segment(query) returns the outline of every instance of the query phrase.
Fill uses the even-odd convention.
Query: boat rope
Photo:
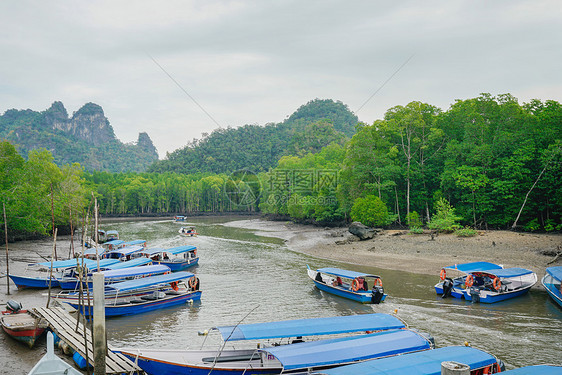
[[[230,334],[224,341],[219,351],[215,357],[211,368],[207,375],[209,375],[212,373],[216,365],[217,361],[225,347],[227,342],[234,333],[236,329],[253,311],[257,309],[260,305],[257,305],[245,315],[233,328]]]

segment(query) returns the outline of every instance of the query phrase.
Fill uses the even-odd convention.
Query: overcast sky
[[[474,98],[484,91],[493,94],[511,93],[522,103],[534,98],[562,101],[562,7],[559,0],[432,1],[189,1],[5,1],[0,2],[0,114],[11,108],[44,111],[55,101],[62,101],[70,116],[88,101],[101,105],[118,138],[124,142],[136,141],[139,132],[147,131],[162,157],[204,133],[220,127],[281,122],[301,105],[315,98],[341,100],[366,123],[382,118],[387,109],[416,100],[435,105],[445,110],[457,99]],[[193,102],[191,96],[208,114]],[[358,110],[378,90],[369,102]]]

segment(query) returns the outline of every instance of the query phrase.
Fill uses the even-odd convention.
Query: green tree
[[[389,219],[389,215],[387,207],[379,197],[373,195],[369,195],[365,197],[356,199],[351,210],[351,219],[354,221],[359,221],[368,226],[383,226],[388,224]]]

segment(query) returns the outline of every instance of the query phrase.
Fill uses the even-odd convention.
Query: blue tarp
[[[551,276],[557,280],[562,280],[562,266],[556,266],[554,267],[550,267],[546,268],[546,272],[551,275]]]
[[[107,242],[106,241],[103,245],[105,246],[106,245],[118,246],[121,245],[125,243],[123,240],[112,240]]]
[[[64,268],[72,268],[77,266],[77,259],[67,259],[69,260],[56,261],[52,262],[52,266],[53,269]],[[88,259],[84,259],[84,263],[89,269],[92,263],[95,267],[96,261]],[[34,264],[32,265],[37,265],[44,266],[48,268],[50,268],[51,266],[51,262],[42,262],[40,263]],[[82,259],[78,259],[78,264],[82,266]]]
[[[101,259],[100,258],[99,263],[100,268],[105,268],[114,264],[118,264],[120,261],[117,259]],[[97,269],[97,262],[98,261],[94,260],[94,265],[90,267],[87,268],[91,270],[93,269]]]
[[[146,240],[135,240],[131,241],[125,242],[125,245],[128,246],[138,245],[145,244],[146,242]]]
[[[456,264],[456,265],[444,267],[444,269],[452,269],[460,271],[465,273],[472,272],[476,272],[480,271],[491,270],[502,269],[503,267],[499,265],[493,263],[485,262],[472,262],[470,263]]]
[[[354,279],[358,277],[378,277],[378,276],[370,274],[368,274],[352,271],[335,268],[322,268],[317,270],[317,272],[320,272],[326,274],[343,277],[347,278]]]
[[[129,255],[138,252],[145,248],[142,246],[130,246],[119,249],[113,250],[111,251],[106,253],[106,256],[108,257],[112,256],[109,254],[119,254],[123,256]]]
[[[194,246],[184,245],[186,246],[181,246],[168,249],[164,250],[167,253],[175,255],[183,253],[190,251],[196,250],[196,247]]]
[[[164,284],[182,280],[187,279],[195,275],[185,271],[180,271],[180,272],[148,277],[132,280],[122,282],[108,285],[107,288],[114,289],[118,291],[126,291],[145,288],[158,285],[160,284]]]
[[[170,268],[164,265],[150,265],[148,266],[142,266],[129,268],[108,270],[106,271],[101,271],[106,279],[111,278],[130,277],[143,275],[150,274],[164,273],[170,271]]]
[[[241,340],[264,339],[333,334],[366,331],[398,329],[405,328],[405,324],[399,319],[389,314],[376,313],[374,314],[366,314],[346,316],[321,318],[303,319],[274,322],[249,324],[243,324],[235,326],[225,326],[217,327],[221,334],[224,340],[234,341]]]
[[[139,257],[131,260],[125,261],[120,262],[120,261],[105,267],[105,269],[110,270],[114,270],[127,268],[140,266],[145,265],[152,262],[152,260],[148,258],[143,257]]]
[[[521,276],[534,273],[533,272],[533,271],[527,269],[519,268],[506,268],[508,269],[492,270],[485,270],[481,271],[481,272],[490,274],[499,277],[506,277],[504,278]],[[471,271],[474,272],[476,271]]]
[[[333,339],[308,342],[289,345],[285,345],[264,349],[264,351],[273,355],[280,361],[285,370],[340,364],[347,364],[357,361],[385,357],[410,352],[430,349],[430,343],[415,331],[405,330],[395,330]]]
[[[512,370],[507,371],[501,373],[508,375],[562,375],[562,367],[558,366],[550,365],[539,365],[535,366],[530,366]]]
[[[345,375],[349,374],[360,375],[384,375],[388,374],[397,375],[441,375],[441,362],[446,361],[453,361],[469,365],[471,369],[475,369],[491,365],[497,361],[492,355],[477,349],[471,347],[459,346],[452,346],[394,357],[378,359],[318,372],[318,374],[335,375]]]

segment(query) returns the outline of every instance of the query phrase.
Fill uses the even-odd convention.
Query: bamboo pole
[[[57,231],[58,231],[55,227],[53,238],[53,252],[51,258],[51,264],[49,272],[49,282],[48,297],[46,307],[49,308],[50,301],[51,295],[51,284],[52,280],[53,264],[53,258],[56,254],[56,243]]]
[[[10,291],[9,272],[9,254],[8,241],[7,222],[5,206],[5,204],[3,201],[3,207],[4,227],[5,235],[6,255],[6,273],[7,291],[7,295],[10,295]]]

